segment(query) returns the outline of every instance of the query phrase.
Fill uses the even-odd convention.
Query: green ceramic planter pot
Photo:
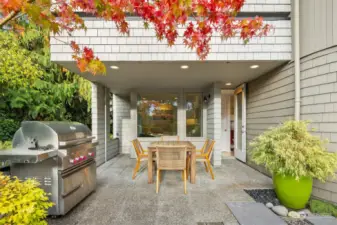
[[[304,209],[311,195],[313,182],[311,177],[303,177],[297,181],[294,177],[290,176],[285,176],[274,174],[273,178],[273,182],[276,194],[282,205],[292,209]]]

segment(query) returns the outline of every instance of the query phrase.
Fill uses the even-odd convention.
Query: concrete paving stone
[[[284,221],[279,217],[273,213],[261,203],[249,202],[228,202],[227,205],[230,209],[238,221],[240,225],[287,225],[285,221]]]
[[[313,217],[308,217],[304,220],[310,224],[315,225],[337,225],[337,219],[335,217],[329,216],[311,216]]]

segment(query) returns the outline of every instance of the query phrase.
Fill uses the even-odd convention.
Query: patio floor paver
[[[224,225],[238,225],[238,223],[227,206],[225,202],[251,202],[255,201],[242,189],[249,188],[272,188],[272,183],[271,179],[247,166],[233,159],[223,159],[221,167],[214,168],[215,176],[215,180],[212,180],[209,174],[205,172],[203,164],[197,163],[197,171],[196,184],[188,183],[186,196],[183,190],[183,182],[181,178],[181,173],[176,171],[165,171],[162,175],[162,182],[160,185],[159,195],[155,193],[155,184],[147,184],[147,175],[146,162],[142,163],[141,169],[135,180],[131,179],[133,168],[135,164],[135,160],[131,159],[126,155],[119,155],[97,169],[97,190],[89,196],[65,216],[53,219],[48,217],[48,225],[127,225],[132,224],[143,225],[195,225],[198,223],[223,222]]]

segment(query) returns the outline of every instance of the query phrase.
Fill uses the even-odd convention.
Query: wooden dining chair
[[[203,154],[205,151],[208,145],[210,140],[207,138],[204,143],[203,147],[200,149],[196,150],[196,153],[199,154]]]
[[[133,172],[132,179],[134,180],[138,171],[140,167],[141,162],[144,161],[148,160],[148,154],[144,152],[140,149],[140,143],[138,139],[134,139],[132,142],[134,148],[136,153],[137,159],[137,161]]]
[[[196,154],[196,161],[199,162],[204,162],[206,172],[211,174],[212,179],[214,180],[214,174],[213,169],[211,164],[211,160],[212,154],[214,148],[215,140],[209,140],[207,145],[206,150],[204,153],[200,154]],[[187,177],[189,174],[189,170],[191,165],[191,161],[190,156],[187,160],[187,166],[188,170]]]
[[[179,141],[180,137],[179,139],[179,136],[161,136],[161,141]]]
[[[137,139],[135,139],[138,144],[138,146],[142,154],[147,154],[148,150],[147,149],[143,149],[143,148],[139,140]]]
[[[156,193],[160,192],[159,191],[159,184],[161,179],[160,176],[161,170],[181,170],[183,174],[184,186],[184,192],[186,195],[187,191],[187,186],[186,182],[187,178],[186,165],[186,157],[187,151],[186,147],[176,147],[170,146],[172,147],[157,147],[157,170],[156,189]]]

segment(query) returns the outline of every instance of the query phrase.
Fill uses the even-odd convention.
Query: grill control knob
[[[88,155],[93,157],[94,155],[94,153],[93,152],[89,152]]]

